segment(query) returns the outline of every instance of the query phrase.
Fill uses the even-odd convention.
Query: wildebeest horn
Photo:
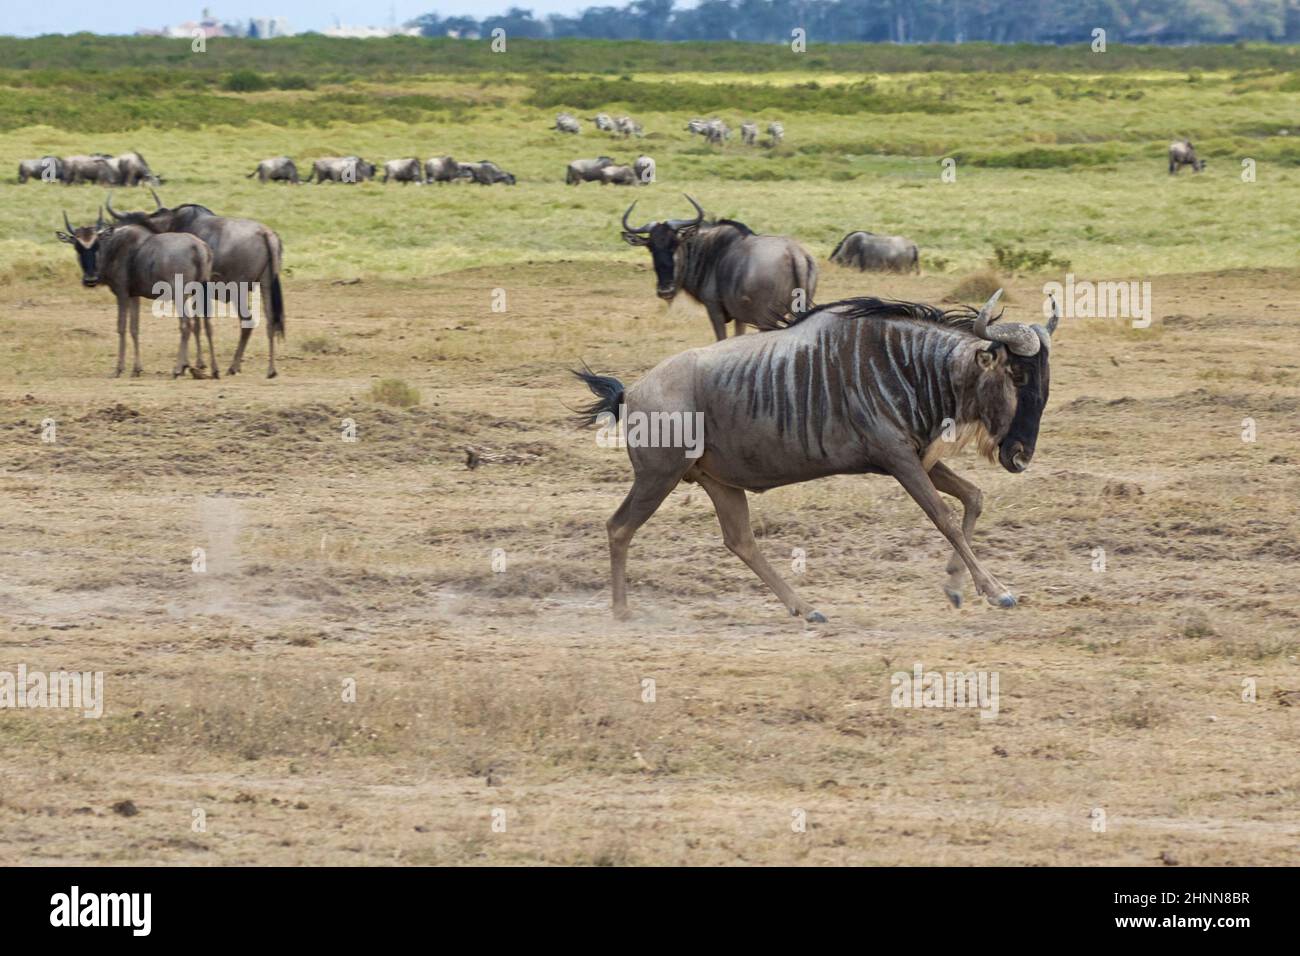
[[[149,190],[156,204],[156,209],[162,209],[163,205],[160,200],[153,188],[149,186]]]
[[[103,218],[103,207],[101,206],[98,212],[96,226],[97,229],[102,229],[105,224]]]
[[[111,216],[115,219],[120,220],[124,218],[116,212],[112,206],[112,195],[111,190],[108,193],[106,201],[106,207]]]
[[[980,310],[974,322],[973,331],[979,337],[986,340],[1005,344],[1012,353],[1027,357],[1037,354],[1042,344],[1037,334],[1028,326],[1018,323],[1011,323],[991,325],[991,314],[1004,290],[998,289]]]
[[[697,226],[701,224],[704,218],[704,211],[696,201],[692,197],[687,194],[683,194],[690,202],[697,212],[696,218],[692,219],[676,219],[668,221],[668,225],[675,230],[692,225]]]
[[[1045,328],[1046,331],[1049,336],[1055,332],[1059,322],[1060,314],[1058,305],[1053,294],[1048,293],[1052,304],[1052,313]]]
[[[71,225],[65,210],[64,209],[63,214],[66,229],[69,235],[75,234],[75,230]]]
[[[625,231],[636,234],[647,234],[650,230],[650,224],[648,223],[640,227],[631,227],[628,222],[628,217],[636,204],[635,200],[628,208],[623,215],[622,222]]]

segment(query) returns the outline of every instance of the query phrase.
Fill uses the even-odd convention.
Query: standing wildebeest
[[[841,265],[855,267],[861,271],[919,272],[919,251],[915,243],[902,237],[878,235],[867,231],[855,231],[847,234],[840,242],[830,256],[830,260]]]
[[[565,182],[570,185],[579,184],[586,181],[601,181],[601,174],[603,169],[614,164],[613,158],[602,156],[594,159],[581,159],[570,162],[566,168]]]
[[[695,219],[672,220],[633,227],[627,222],[635,201],[623,215],[623,239],[630,244],[649,247],[656,274],[656,295],[669,302],[682,290],[706,306],[717,340],[726,338],[726,322],[735,321],[736,335],[742,334],[745,322],[766,330],[778,326],[782,317],[802,311],[814,301],[818,269],[812,256],[790,238],[756,235],[744,224],[727,219],[705,224],[703,211],[691,196],[686,196],[698,213]]]
[[[425,165],[425,172],[426,182],[448,182],[463,178],[471,178],[465,168],[450,156],[429,158]]]
[[[556,118],[555,125],[551,128],[564,133],[579,134],[581,130],[580,123],[577,118],[568,113],[559,113]]]
[[[64,212],[66,232],[55,231],[60,241],[73,245],[82,269],[82,285],[88,288],[104,283],[117,299],[119,347],[115,376],[124,372],[128,310],[134,357],[132,376],[137,378],[142,372],[139,342],[139,298],[154,299],[174,293],[179,282],[183,298],[173,301],[181,335],[173,376],[181,375],[188,367],[188,339],[192,325],[195,336],[199,368],[203,367],[203,351],[196,311],[204,317],[214,377],[217,373],[210,314],[204,307],[205,291],[185,294],[184,287],[192,282],[206,288],[212,277],[213,256],[207,244],[191,234],[156,234],[139,225],[116,226],[104,224],[101,212],[95,225],[73,228]]]
[[[390,178],[396,181],[404,183],[414,182],[418,184],[423,184],[422,164],[415,158],[392,160],[385,162],[383,183],[387,183]]]
[[[599,399],[585,410],[584,425],[624,417],[628,451],[635,472],[634,485],[608,523],[614,614],[626,616],[626,559],[631,538],[681,480],[700,483],[713,502],[727,546],[763,580],[794,615],[816,623],[826,619],[790,588],[760,552],[750,528],[746,491],[760,491],[837,474],[885,474],[895,477],[954,547],[943,590],[959,607],[967,568],[977,589],[994,607],[1013,608],[1017,600],[976,558],[969,542],[982,505],[981,491],[938,460],[973,439],[984,455],[1014,474],[1025,470],[1034,455],[1041,417],[1049,392],[1049,356],[1058,313],[1045,326],[990,322],[1000,291],[981,309],[942,310],[917,304],[857,298],[819,308],[780,331],[689,350],[661,362],[630,389],[611,377],[575,371]],[[939,494],[959,498],[965,513],[960,521]]]
[[[286,181],[297,185],[300,181],[296,165],[290,157],[281,156],[262,160],[252,173],[248,174],[246,178],[258,177],[260,182],[265,183],[269,181]]]
[[[257,283],[267,304],[267,329],[269,353],[267,378],[274,378],[278,374],[275,365],[275,339],[285,337],[284,301],[280,279],[283,249],[279,236],[260,222],[248,219],[221,217],[202,205],[188,204],[166,209],[154,193],[157,208],[151,213],[138,212],[119,214],[113,210],[110,197],[107,209],[119,223],[141,225],[156,233],[188,233],[204,241],[212,251],[214,281],[205,309],[205,315],[213,315],[212,301],[217,297],[236,306],[240,321],[240,339],[228,375],[241,372],[243,355],[254,326],[251,305],[251,287]]]
[[[624,115],[615,120],[617,132],[623,135],[624,138],[635,136],[639,137],[643,136],[643,129],[640,123],[636,122],[629,116]]]
[[[615,121],[611,118],[609,114],[601,112],[597,114],[593,121],[598,130],[604,132],[617,132],[617,127]]]
[[[633,167],[625,165],[610,165],[603,167],[600,171],[600,180],[602,185],[607,184],[634,186],[640,182]]]
[[[708,142],[713,145],[722,145],[730,136],[730,130],[723,121],[719,119],[715,119],[709,122],[705,135]]]
[[[779,145],[783,140],[785,131],[783,125],[779,122],[774,121],[768,125],[767,129],[771,139],[771,146]]]
[[[67,157],[63,163],[63,183],[68,184],[76,184],[87,182],[103,185],[114,185],[117,181],[117,172],[109,157],[103,153],[92,155],[80,155]]]
[[[161,181],[152,171],[143,157],[138,152],[130,151],[109,160],[115,171],[115,183],[122,186],[134,186],[144,183],[159,185]]]
[[[758,130],[757,124],[750,122],[743,122],[740,127],[741,131],[742,143],[747,146],[753,146],[757,144]]]
[[[355,156],[318,159],[313,165],[313,169],[306,182],[310,183],[314,180],[318,183],[329,182],[355,183],[374,178],[376,170],[375,165]]]
[[[1186,140],[1171,142],[1168,151],[1168,170],[1171,175],[1176,174],[1182,166],[1189,165],[1199,174],[1205,167],[1205,162],[1199,159],[1191,142]]]
[[[641,155],[633,162],[633,168],[639,183],[645,185],[655,182],[656,178],[656,165],[654,159],[645,155]]]
[[[491,185],[497,183],[503,183],[507,185],[516,185],[516,179],[513,175],[504,171],[494,163],[490,161],[483,160],[478,162],[461,164],[463,170],[468,170],[468,178],[472,178],[474,182],[484,185]]]
[[[25,183],[30,178],[40,179],[45,182],[63,181],[64,175],[64,164],[62,159],[56,156],[48,155],[38,159],[20,161],[18,169],[18,183]]]

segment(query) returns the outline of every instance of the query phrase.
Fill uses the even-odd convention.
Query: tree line
[[[537,20],[530,9],[512,7],[504,14],[482,18],[425,14],[409,22],[425,36],[489,37],[499,27],[510,38],[583,38],[625,40],[792,42],[792,31],[802,27],[809,42],[965,43],[974,42],[1058,44],[1092,42],[1094,29],[1105,29],[1107,43],[1162,44],[1300,41],[1300,0],[703,0],[691,9],[677,9],[673,0],[634,0],[625,6],[593,6],[572,16],[553,14]]]

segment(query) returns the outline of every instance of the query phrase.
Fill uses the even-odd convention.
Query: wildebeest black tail
[[[589,405],[575,410],[578,414],[576,421],[580,427],[588,427],[597,423],[601,415],[608,413],[618,419],[625,392],[623,384],[614,377],[595,374],[584,362],[582,370],[572,370],[572,374],[586,384],[597,400]]]

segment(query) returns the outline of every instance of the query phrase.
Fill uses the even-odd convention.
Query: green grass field
[[[793,234],[823,258],[845,231],[861,228],[906,235],[920,243],[926,270],[963,272],[983,267],[997,245],[1049,252],[1081,274],[1171,273],[1233,267],[1294,265],[1295,251],[1283,209],[1300,186],[1300,89],[1286,47],[1183,51],[1184,59],[1238,57],[1220,70],[1172,69],[1170,50],[1093,55],[1099,72],[1082,73],[1078,49],[1032,50],[1035,65],[1056,54],[1060,69],[1024,69],[1025,49],[983,50],[984,72],[971,72],[970,61],[943,59],[946,71],[926,72],[923,49],[857,48],[858,61],[886,65],[890,72],[852,72],[853,50],[836,48],[801,59],[783,48],[751,50],[766,72],[738,70],[729,47],[718,69],[674,71],[636,44],[570,43],[565,63],[641,70],[615,77],[548,70],[540,45],[486,60],[477,46],[432,44],[426,73],[393,56],[402,46],[340,44],[335,58],[321,57],[316,44],[217,47],[205,55],[154,41],[83,41],[90,73],[67,70],[65,43],[5,41],[9,67],[0,74],[0,102],[23,108],[8,111],[1,155],[8,171],[23,157],[137,148],[166,179],[165,202],[201,202],[223,213],[256,217],[278,229],[286,243],[289,275],[313,278],[412,278],[475,266],[566,259],[635,261],[639,254],[617,240],[616,217],[635,198],[645,218],[685,214],[684,191],[697,197],[711,213],[742,219],[758,231]],[[262,185],[245,177],[263,157],[288,153],[305,173],[314,157],[350,153],[378,162],[408,155],[491,159],[520,177],[516,188]],[[105,193],[94,187],[17,186],[9,172],[0,205],[0,282],[71,273],[53,234],[65,207],[76,221],[92,218]],[[563,185],[564,164],[574,158],[607,154],[628,163],[642,150],[657,159],[659,183],[636,190]],[[687,117],[718,114],[735,129],[743,118],[784,121],[788,141],[777,150],[708,146],[683,130]],[[547,130],[557,110],[632,112],[648,135],[630,144],[598,134],[589,122],[577,138]],[[1164,156],[1171,138],[1190,136],[1210,165],[1206,174],[1167,176]],[[133,51],[118,70],[105,68],[102,45]],[[698,66],[698,50],[671,46],[678,60]],[[941,181],[943,159],[956,160],[956,182]],[[124,208],[148,201],[142,191],[118,198]],[[265,62],[233,84],[228,66],[247,70]],[[1255,183],[1241,178],[1246,160],[1255,163]]]

